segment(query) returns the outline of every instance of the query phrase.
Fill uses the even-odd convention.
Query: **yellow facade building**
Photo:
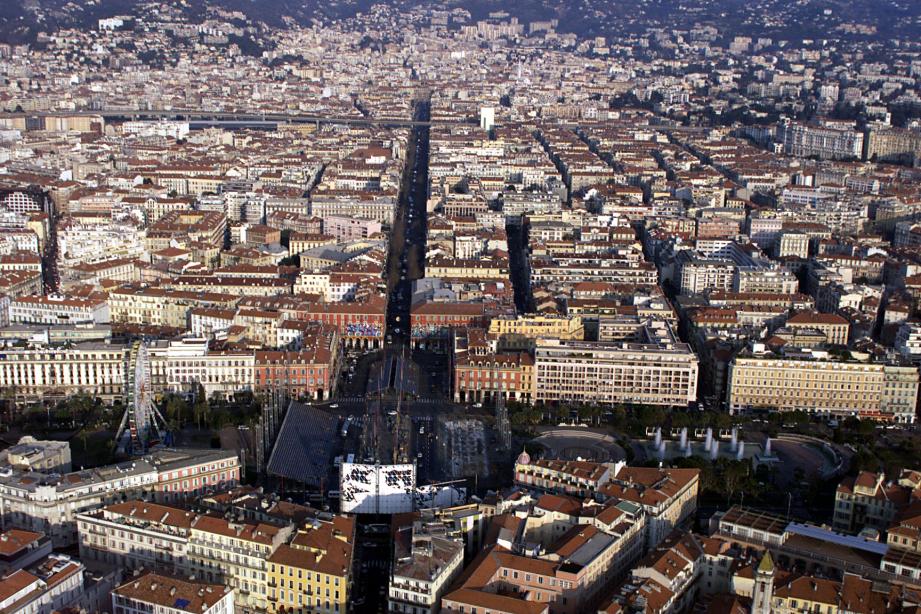
[[[355,540],[355,519],[337,515],[331,522],[309,523],[298,531],[289,544],[281,545],[267,560],[268,605],[267,610],[269,614],[285,613],[337,614],[346,612],[350,594],[351,570]]]

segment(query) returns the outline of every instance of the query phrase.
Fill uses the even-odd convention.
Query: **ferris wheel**
[[[166,422],[154,403],[152,392],[149,356],[146,344],[141,341],[135,341],[125,358],[126,388],[126,409],[116,435],[116,440],[119,452],[126,454],[142,454],[153,444],[163,440],[166,433]]]

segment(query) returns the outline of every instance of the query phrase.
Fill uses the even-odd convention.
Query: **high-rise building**
[[[778,123],[776,140],[782,147],[783,153],[799,157],[816,157],[820,159],[862,159],[864,134],[856,131],[852,128],[827,125],[814,125],[786,120]]]
[[[480,127],[487,131],[492,129],[495,123],[495,109],[491,107],[482,107],[480,110]]]
[[[641,342],[593,342],[570,340],[542,339],[537,341],[534,371],[534,399],[538,402],[571,401],[602,404],[627,403],[686,406],[696,399],[698,374],[698,358],[687,344],[677,341],[663,321],[646,327]]]

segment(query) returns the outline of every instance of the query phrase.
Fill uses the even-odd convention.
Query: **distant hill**
[[[866,24],[877,28],[876,39],[921,36],[921,2],[913,0],[765,0],[755,3],[743,0],[527,0],[187,0],[183,3],[165,2],[190,21],[201,19],[209,5],[243,13],[251,20],[273,26],[283,26],[287,17],[301,24],[309,24],[313,19],[348,18],[380,2],[402,7],[419,6],[468,9],[475,20],[484,18],[491,12],[506,11],[525,23],[536,20],[559,19],[558,29],[586,36],[609,36],[640,31],[649,26],[666,29],[687,28],[696,22],[714,25],[724,38],[738,35],[765,36],[790,40],[834,36],[839,24]],[[144,0],[97,0],[93,2],[66,0],[1,0],[0,5],[0,41],[10,43],[33,42],[38,32],[53,32],[60,28],[74,27],[95,28],[98,19],[116,15],[146,13],[154,3]],[[777,25],[764,26],[767,21]]]

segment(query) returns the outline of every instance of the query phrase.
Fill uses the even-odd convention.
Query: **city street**
[[[387,326],[385,340],[388,345],[407,343],[411,332],[408,327],[412,289],[412,280],[423,277],[426,233],[425,206],[427,197],[428,125],[415,125],[413,129],[408,150],[398,203],[390,238],[390,249],[386,268],[388,297]],[[416,104],[414,117],[421,121],[427,120],[429,113],[428,102],[421,101]]]
[[[384,350],[370,355],[356,356],[347,369],[343,395],[336,403],[341,414],[363,415],[367,410],[366,396],[397,389],[411,395],[426,394],[430,397],[407,402],[399,407],[407,415],[412,416],[408,455],[418,468],[417,483],[423,484],[433,480],[439,474],[432,447],[434,414],[443,395],[439,395],[433,382],[446,382],[446,376],[430,367],[420,376],[409,351],[412,280],[423,277],[426,233],[425,206],[427,197],[428,131],[427,124],[414,124],[407,153],[397,209],[391,231],[388,258],[386,267],[388,300]],[[392,554],[388,535],[368,530],[377,524],[362,518],[356,560],[361,562],[356,570],[353,604],[356,611],[388,612],[387,591]],[[428,101],[417,101],[413,119],[423,123],[429,119]],[[395,397],[384,397],[384,403],[376,410],[390,417],[399,408]],[[429,378],[425,390],[417,390],[425,375]],[[389,522],[389,518],[378,519],[376,523]],[[380,424],[392,424],[381,420]]]

